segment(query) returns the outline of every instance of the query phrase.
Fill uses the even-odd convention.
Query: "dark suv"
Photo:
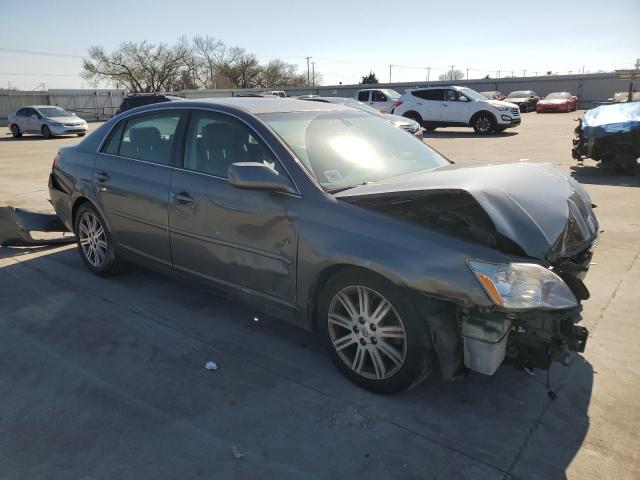
[[[116,114],[138,107],[151,104],[158,103],[180,100],[184,100],[183,98],[176,96],[153,93],[147,94],[134,94],[124,98],[120,106],[116,111]]]

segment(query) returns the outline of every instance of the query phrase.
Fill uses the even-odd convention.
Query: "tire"
[[[41,130],[44,137],[47,138],[52,138],[53,136],[48,126],[47,125],[43,125]]]
[[[80,133],[78,133],[77,136],[79,137],[83,137],[87,134],[84,132]]]
[[[417,312],[401,290],[385,279],[374,273],[354,268],[342,269],[326,283],[319,296],[316,323],[319,332],[333,362],[343,375],[360,387],[375,393],[388,394],[397,393],[416,386],[429,376],[435,358],[426,321]],[[359,305],[368,305],[364,309]]]
[[[12,124],[10,128],[12,135],[14,138],[18,138],[22,137],[22,133],[19,128],[17,124]]]
[[[423,126],[423,120],[421,116],[418,113],[414,112],[407,112],[402,116],[411,120],[415,121],[422,126]]]
[[[89,203],[84,203],[79,208],[75,220],[74,228],[77,238],[77,244],[79,252],[86,266],[94,273],[100,276],[105,276],[113,274],[120,270],[122,263],[117,254],[116,246],[108,229],[104,220],[95,208]]]
[[[485,113],[483,113],[474,118],[472,125],[475,132],[482,135],[486,135],[491,133],[495,131],[496,127],[496,122],[492,115]]]

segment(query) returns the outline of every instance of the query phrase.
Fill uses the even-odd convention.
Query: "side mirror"
[[[228,179],[230,184],[235,187],[241,189],[293,193],[298,193],[292,186],[288,178],[281,175],[274,169],[262,163],[256,162],[238,162],[231,165],[228,170]]]
[[[466,97],[462,96],[460,96],[458,100],[462,102],[467,102],[470,100]]]

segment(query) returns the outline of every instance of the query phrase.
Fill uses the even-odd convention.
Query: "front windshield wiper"
[[[367,181],[362,183],[348,186],[338,187],[331,189],[325,189],[328,193],[333,194],[341,192],[347,190],[355,188],[362,185],[376,184],[380,182],[371,181]]]

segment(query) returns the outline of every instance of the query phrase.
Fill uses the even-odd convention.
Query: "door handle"
[[[174,194],[174,198],[176,202],[182,205],[191,205],[195,203],[195,200],[191,197],[189,193],[185,191],[184,191],[179,192]]]
[[[100,182],[103,183],[109,180],[110,177],[109,176],[106,171],[102,171],[100,172],[95,174],[95,179]]]
[[[443,107],[448,107],[448,105],[446,104],[442,104]]]
[[[423,104],[421,102],[417,102],[417,106],[418,105],[422,106]]]

